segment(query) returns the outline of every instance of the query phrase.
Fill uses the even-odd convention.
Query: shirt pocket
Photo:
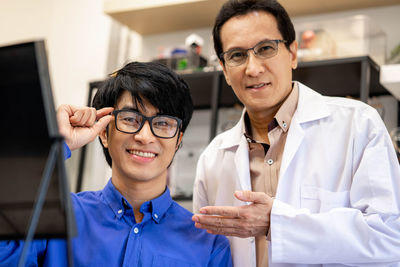
[[[184,267],[193,267],[197,265],[193,264],[192,264],[188,262],[178,259],[171,258],[163,255],[158,255],[154,257],[152,265],[154,267],[177,267],[175,266]]]
[[[309,210],[313,213],[327,212],[334,208],[345,207],[349,207],[350,203],[350,191],[330,191],[322,188],[310,186],[301,186],[301,207]]]

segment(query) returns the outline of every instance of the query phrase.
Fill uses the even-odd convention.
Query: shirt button
[[[157,220],[158,216],[155,212],[154,217],[155,218],[156,218]]]
[[[287,127],[287,123],[285,122],[284,121],[282,125],[285,129]]]
[[[134,229],[134,233],[136,234],[140,231],[139,230],[136,226]]]
[[[267,163],[270,165],[271,165],[275,162],[271,159],[268,159]]]
[[[118,209],[118,214],[120,214],[124,211],[121,209],[119,211]]]

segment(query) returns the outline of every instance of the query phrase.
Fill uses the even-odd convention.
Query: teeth
[[[256,85],[250,87],[254,88],[259,88],[266,85],[265,83],[263,83],[261,84]]]
[[[156,154],[148,152],[145,152],[133,150],[132,150],[127,151],[131,154],[136,155],[142,157],[150,158],[154,158],[156,155]]]

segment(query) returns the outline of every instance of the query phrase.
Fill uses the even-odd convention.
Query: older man
[[[199,213],[193,217],[197,227],[207,229],[210,233],[229,235],[235,266],[400,266],[400,169],[393,146],[384,124],[376,111],[371,107],[359,101],[323,96],[299,82],[292,81],[292,70],[297,67],[297,45],[294,28],[286,11],[278,2],[270,0],[230,0],[220,10],[213,29],[214,45],[227,82],[245,107],[242,118],[236,126],[216,137],[202,154],[198,162],[194,193],[194,210]]]

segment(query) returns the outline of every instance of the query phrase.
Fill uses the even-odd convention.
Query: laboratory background
[[[131,61],[158,61],[177,71],[190,85],[195,106],[193,118],[184,137],[183,146],[178,152],[169,171],[168,183],[173,197],[191,211],[192,190],[198,156],[215,135],[233,126],[240,117],[242,108],[229,86],[225,82],[217,59],[214,53],[211,32],[217,11],[225,0],[107,0],[103,1],[97,0],[15,0],[0,2],[0,46],[10,45],[38,40],[45,40],[55,106],[65,103],[81,106],[88,104],[103,80],[111,73]],[[294,72],[294,79],[304,83],[326,95],[350,97],[366,102],[377,109],[390,133],[396,150],[400,153],[399,109],[400,93],[400,0],[304,0],[300,1],[280,0],[281,4],[286,8],[294,23],[299,44],[299,67]],[[84,148],[74,151],[71,158],[66,162],[70,191],[100,190],[109,179],[111,172],[104,158],[99,142],[96,140]]]

